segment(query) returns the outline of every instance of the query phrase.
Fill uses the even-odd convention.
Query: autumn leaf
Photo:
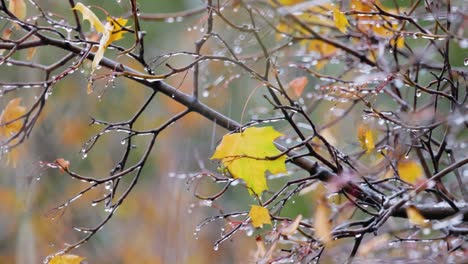
[[[423,177],[423,171],[421,165],[415,161],[411,160],[401,160],[398,164],[398,171],[400,178],[406,182],[411,184],[414,185]]]
[[[26,4],[24,0],[10,0],[9,3],[9,8],[8,6],[9,11],[13,13],[18,19],[23,20],[25,19],[27,13],[27,9]]]
[[[361,125],[358,127],[358,131],[357,136],[363,150],[366,150],[366,153],[370,153],[371,151],[375,149],[374,137],[374,132],[366,125]]]
[[[69,161],[62,158],[58,158],[60,159],[56,159],[55,162],[58,166],[61,173],[67,172],[69,171],[69,167],[70,163]]]
[[[58,255],[52,258],[49,262],[49,264],[80,264],[82,260],[83,260],[86,258],[75,255],[69,254],[65,254],[63,255]]]
[[[268,159],[268,157],[278,156],[281,153],[274,144],[274,140],[282,135],[271,126],[258,128],[254,127],[245,129],[242,133],[236,133],[225,135],[215,151],[211,159],[216,159],[221,160],[223,166],[227,168],[231,175],[235,178],[239,178],[244,180],[249,188],[256,194],[261,194],[263,191],[268,189],[265,176],[266,171],[275,174],[287,171],[285,165],[286,157],[283,155],[275,159]]]
[[[349,23],[345,15],[337,8],[336,7],[333,11],[333,17],[335,25],[342,33],[346,33],[347,32],[347,28],[346,28],[349,24]]]
[[[5,108],[2,112],[0,116],[0,136],[4,136],[8,138],[18,133],[21,129],[23,125],[23,120],[15,120],[23,116],[26,112],[26,108],[20,105],[21,98],[15,98],[10,100]],[[10,122],[14,120],[17,121]]]
[[[94,58],[92,63],[91,74],[96,70],[98,66],[104,55],[105,51],[110,44],[115,41],[119,40],[123,38],[123,34],[127,32],[123,28],[126,24],[128,20],[121,18],[114,19],[116,18],[107,17],[107,21],[104,25],[95,14],[87,7],[81,3],[77,3],[73,9],[78,11],[82,13],[83,20],[87,20],[90,22],[91,26],[95,28],[97,32],[102,33],[102,35],[99,41],[98,49],[95,53]],[[88,82],[87,91],[88,94],[92,93],[92,85]]]
[[[105,30],[104,26],[96,15],[87,7],[81,3],[77,3],[73,9],[78,11],[81,12],[82,16],[83,16],[83,20],[88,20],[92,27],[94,27],[98,32],[103,33],[105,32]]]
[[[332,226],[329,220],[331,214],[331,210],[324,195],[319,200],[315,211],[314,225],[315,233],[315,237],[320,241],[325,244],[329,243],[332,239],[331,234]]]
[[[281,230],[281,235],[288,236],[294,234],[298,228],[301,220],[302,220],[302,215],[298,215],[293,222],[292,222],[288,225],[282,229]]]
[[[429,221],[422,216],[415,206],[411,205],[407,207],[406,208],[406,212],[409,220],[411,224],[421,227],[429,227],[430,225]]]
[[[253,205],[252,204],[249,214],[252,220],[252,224],[255,228],[259,228],[263,227],[263,224],[267,224],[271,225],[271,218],[267,209],[261,206]]]
[[[305,87],[308,83],[308,81],[307,77],[302,76],[304,77],[299,77],[293,80],[289,83],[289,87],[294,91],[294,93],[297,97],[301,96],[303,92]]]

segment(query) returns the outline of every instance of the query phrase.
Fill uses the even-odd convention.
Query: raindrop
[[[218,251],[219,247],[219,246],[217,243],[213,248],[214,251]]]
[[[173,17],[169,17],[165,19],[165,22],[170,23],[171,23],[175,22],[175,18]]]
[[[202,94],[202,96],[206,98],[207,97],[208,97],[210,93],[209,92],[208,90],[204,90]]]

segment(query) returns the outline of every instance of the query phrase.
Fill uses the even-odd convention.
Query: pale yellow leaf
[[[406,212],[409,220],[411,224],[421,227],[429,227],[430,225],[430,224],[420,213],[415,206],[411,205],[406,208]]]
[[[58,255],[54,257],[50,260],[49,264],[80,264],[82,260],[83,260],[86,258],[75,255],[69,254],[65,254],[63,255]]]
[[[10,0],[9,3],[9,11],[11,11],[18,19],[23,20],[24,20],[27,14],[27,9],[26,4],[24,0]]]
[[[252,221],[252,225],[257,228],[261,227],[265,224],[267,224],[271,225],[271,218],[267,209],[261,206],[253,205],[252,205],[250,210],[249,215],[250,216]]]
[[[360,246],[358,252],[358,256],[363,256],[363,257],[368,255],[373,251],[383,248],[387,245],[388,245],[388,241],[391,237],[387,234],[383,234],[383,235],[378,236],[371,239],[366,242]]]
[[[94,27],[98,32],[103,33],[105,32],[105,28],[103,24],[95,14],[87,7],[81,3],[77,3],[73,9],[81,12],[83,17],[83,20],[88,20],[92,27]]]
[[[333,11],[333,17],[335,25],[342,33],[346,33],[347,31],[347,27],[349,24],[349,23],[345,15],[337,8],[336,7]]]
[[[414,185],[415,184],[423,177],[423,170],[420,164],[417,162],[413,160],[402,160],[398,162],[398,171],[400,178],[406,182]]]
[[[331,210],[324,195],[318,202],[315,212],[314,225],[315,233],[315,237],[324,244],[328,244],[332,239],[331,233],[332,231],[332,226],[330,220]]]
[[[302,215],[298,215],[293,222],[292,222],[288,225],[282,229],[281,230],[281,234],[285,236],[289,236],[295,233],[296,231],[299,226],[300,222],[302,219]]]
[[[104,53],[107,47],[110,43],[109,41],[113,27],[110,23],[106,23],[105,27],[105,31],[104,31],[99,43],[98,49],[95,54],[94,57],[92,64],[92,71],[93,73],[98,66],[104,55]]]

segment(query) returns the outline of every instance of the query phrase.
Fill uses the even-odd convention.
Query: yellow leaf
[[[94,27],[98,32],[103,33],[105,32],[105,28],[101,21],[99,19],[90,9],[81,3],[77,3],[73,9],[81,12],[83,17],[83,20],[88,20],[92,27]]]
[[[61,173],[67,172],[69,171],[69,167],[70,163],[69,161],[62,158],[58,158],[60,159],[56,159],[55,162],[58,166]]]
[[[366,150],[366,153],[370,153],[371,151],[375,149],[374,136],[374,132],[366,125],[360,125],[358,128],[358,139],[361,145],[361,149]]]
[[[27,12],[27,8],[24,0],[10,0],[9,3],[9,11],[11,11],[18,19],[23,20],[25,19]]]
[[[350,24],[349,23],[345,15],[337,8],[336,7],[333,11],[333,17],[335,25],[342,33],[346,33],[347,31],[346,27]]]
[[[308,51],[313,51],[317,52],[323,56],[324,57],[328,57],[335,54],[336,53],[338,49],[336,47],[325,42],[320,40],[311,40],[310,42],[309,40]]]
[[[244,132],[225,135],[215,151],[211,159],[216,159],[220,160],[234,178],[239,178],[244,180],[249,188],[256,194],[260,194],[267,189],[267,185],[265,176],[265,172],[268,171],[273,174],[277,173],[286,172],[286,167],[285,165],[286,157],[283,155],[275,159],[267,159],[281,153],[275,146],[273,141],[282,135],[272,127],[262,127],[260,128],[252,127],[246,129]]]
[[[14,135],[20,131],[23,125],[23,120],[17,120],[11,123],[5,124],[16,119],[22,116],[26,113],[26,108],[20,105],[21,98],[15,98],[10,101],[2,112],[0,116],[0,136],[4,136],[8,138]]]
[[[303,92],[305,87],[308,83],[308,81],[307,77],[299,77],[293,80],[289,83],[289,87],[294,91],[294,93],[297,97],[301,96]]]
[[[302,2],[305,0],[278,0],[278,2],[282,5],[288,6],[297,4]]]
[[[112,33],[107,44],[107,47],[112,42],[122,39],[124,33],[128,33],[123,28],[126,24],[128,20],[121,17],[116,19],[108,17],[107,20],[112,26]]]
[[[83,260],[86,258],[75,255],[69,254],[65,254],[63,255],[58,255],[54,257],[50,260],[49,264],[80,264],[82,260]]]
[[[420,213],[415,206],[414,206],[411,205],[406,208],[406,212],[409,220],[411,224],[421,227],[429,227],[430,225],[430,224],[427,219],[424,218]]]
[[[412,160],[401,160],[398,164],[398,171],[400,178],[406,182],[414,185],[415,184],[422,178],[423,174],[423,170],[420,164]]]
[[[253,205],[252,204],[249,214],[252,220],[252,225],[257,228],[259,227],[263,227],[263,224],[270,224],[271,226],[271,218],[267,209],[261,206]]]
[[[314,225],[315,233],[315,237],[320,241],[325,244],[329,243],[332,239],[331,235],[332,227],[331,223],[329,219],[331,214],[331,210],[324,195],[319,200],[315,212]]]

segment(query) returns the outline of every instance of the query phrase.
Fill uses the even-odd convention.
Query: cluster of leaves
[[[12,98],[5,106],[0,117],[0,137],[9,165],[16,166],[19,154],[15,150],[29,135],[39,116],[54,85],[79,68],[86,68],[86,60],[92,60],[87,76],[87,94],[91,95],[96,80],[124,77],[146,86],[151,94],[129,120],[113,122],[92,119],[92,125],[103,128],[85,143],[81,151],[85,158],[106,133],[125,133],[122,143],[122,156],[105,175],[91,176],[72,170],[69,161],[63,158],[40,163],[42,167],[52,168],[85,183],[86,187],[56,209],[61,210],[97,187],[104,187],[104,197],[93,200],[93,204],[102,203],[108,215],[93,228],[74,228],[85,236],[48,258],[49,263],[79,263],[83,258],[67,254],[86,242],[107,224],[134,189],[161,133],[194,112],[232,132],[224,135],[210,159],[219,162],[218,172],[208,169],[193,174],[195,195],[220,212],[198,224],[196,232],[215,220],[225,221],[225,228],[215,244],[215,248],[241,230],[256,231],[257,250],[253,260],[263,263],[291,261],[308,263],[326,257],[341,257],[347,242],[353,244],[346,257],[368,256],[384,248],[386,243],[419,243],[415,251],[424,252],[424,243],[432,243],[431,252],[419,253],[419,257],[431,256],[442,261],[466,257],[464,238],[467,234],[466,147],[466,129],[467,71],[453,55],[455,47],[462,47],[468,41],[463,34],[464,8],[449,2],[435,3],[416,1],[403,5],[375,0],[344,2],[288,0],[250,1],[208,1],[200,8],[178,14],[175,18],[201,15],[204,26],[194,42],[195,51],[174,51],[147,62],[140,20],[174,20],[174,15],[142,15],[135,0],[129,1],[129,16],[116,18],[104,11],[107,22],[103,23],[91,9],[101,9],[70,1],[76,24],[56,20],[36,5],[37,17],[56,28],[31,22],[27,17],[27,6],[23,0],[10,0],[8,8],[3,0],[1,9],[11,26],[3,32],[0,48],[7,52],[0,60],[19,67],[25,65],[45,72],[45,81],[26,83],[15,82],[3,84],[2,93],[15,93],[32,86],[42,90],[30,107],[21,106],[21,98]],[[234,103],[243,106],[241,123],[245,113],[252,114],[246,124],[240,124],[204,103],[202,99],[245,76],[247,72],[248,100]],[[159,95],[164,95],[184,106],[183,110],[151,128],[142,128],[137,125]],[[14,60],[15,50],[48,46],[67,51],[68,55],[49,66]],[[228,212],[223,207],[223,200],[232,189],[247,188],[249,203],[237,206],[249,210]],[[133,59],[145,72],[103,57],[110,47]],[[223,187],[214,195],[201,195],[197,189],[210,179]],[[180,83],[192,82],[189,92],[167,84],[181,75]],[[133,33],[133,42],[129,48],[118,46],[115,42],[128,37]],[[93,32],[82,31],[81,21],[89,21]],[[250,100],[268,110],[248,109]],[[22,38],[10,40],[12,30],[21,31]],[[306,206],[295,206],[295,199],[305,202]],[[444,241],[448,246],[442,250],[439,241]],[[189,72],[193,76],[188,82],[185,77]],[[254,97],[260,90],[263,98]],[[138,138],[149,138],[145,144]],[[432,17],[426,20],[426,10]],[[218,75],[215,82],[207,81]]]

